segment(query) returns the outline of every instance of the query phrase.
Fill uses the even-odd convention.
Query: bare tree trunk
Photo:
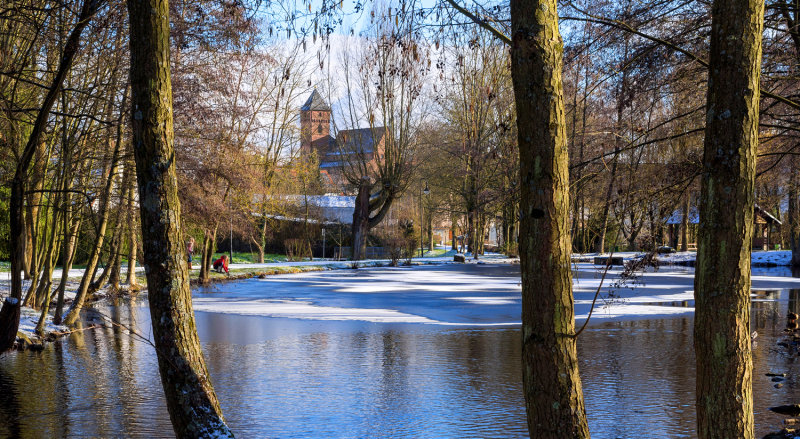
[[[54,271],[57,254],[56,250],[59,246],[58,238],[60,230],[62,224],[60,218],[63,213],[63,209],[59,208],[63,194],[57,194],[52,213],[52,223],[49,232],[47,249],[45,253],[45,265],[43,270],[41,279],[34,295],[34,301],[37,306],[41,306],[43,311],[42,316],[46,317],[49,308],[50,298],[50,291],[52,284],[52,275]]]
[[[109,286],[111,291],[118,291],[120,287],[121,257],[122,257],[122,237],[117,238],[118,243],[114,246],[115,248],[112,261],[110,265],[110,271],[108,281]],[[116,226],[121,228],[121,225]]]
[[[521,184],[520,249],[522,282],[522,339],[523,385],[530,438],[589,438],[577,359],[570,261],[568,160],[562,83],[563,45],[559,32],[556,0],[510,0],[512,29],[511,68],[517,113]]]
[[[180,438],[199,437],[233,437],[223,418],[204,360],[194,321],[186,251],[181,227],[180,212],[174,159],[169,49],[169,9],[167,0],[128,1],[130,34],[133,143],[136,163],[143,244],[143,260],[146,271],[153,335],[167,406],[176,436]]]
[[[696,309],[694,337],[697,369],[696,398],[698,433],[699,438],[754,438],[752,386],[752,362],[750,328],[750,256],[753,232],[754,186],[758,132],[760,63],[764,13],[764,0],[715,0],[712,7],[712,19],[706,126],[704,145],[702,191],[700,199],[700,225],[695,288]]]
[[[69,272],[71,270],[74,259],[78,234],[82,220],[81,218],[74,220],[72,218],[72,211],[71,200],[68,200],[67,210],[65,212],[64,229],[69,231],[63,242],[62,254],[64,258],[61,277],[57,291],[57,302],[56,309],[54,313],[53,322],[56,324],[61,324],[64,304],[64,295]],[[70,226],[69,221],[73,221]]]
[[[55,258],[58,256],[56,250],[60,244],[57,240],[58,233],[60,225],[60,216],[63,215],[63,210],[58,207],[60,200],[65,196],[62,194],[58,194],[53,213],[53,224],[49,240],[46,263],[43,275],[43,279],[40,283],[36,293],[37,301],[41,307],[41,311],[39,320],[35,329],[36,333],[41,336],[44,335],[44,328],[46,319],[52,299],[50,292],[52,284],[52,275],[55,267]]]
[[[457,236],[456,217],[451,212],[451,225],[450,229],[451,237],[451,250],[455,250],[456,251],[458,250],[457,243]]]
[[[130,171],[131,178],[129,183],[130,187],[128,191],[129,198],[126,200],[128,205],[126,214],[128,219],[129,245],[128,262],[127,277],[126,282],[130,291],[137,291],[139,288],[136,276],[136,267],[138,244],[138,237],[137,222],[135,212],[135,203],[134,191],[136,187],[136,183],[135,168]],[[126,166],[133,166],[130,162],[126,162]]]
[[[798,161],[797,157],[793,155],[790,159],[791,166],[788,196],[788,216],[790,244],[792,255],[791,262],[793,267],[800,267],[800,207],[798,197],[800,197],[800,170],[798,166]]]
[[[360,183],[358,192],[355,202],[355,208],[353,217],[352,230],[353,241],[352,248],[352,260],[357,261],[364,258],[366,254],[366,245],[367,235],[369,230],[368,226],[369,220],[369,202],[371,186],[368,178],[363,178]],[[420,223],[420,228],[423,226]]]
[[[137,233],[132,223],[129,233],[129,247],[128,260],[127,277],[126,282],[128,285],[129,290],[138,290],[139,287],[136,275],[137,249],[138,245]]]
[[[206,230],[204,233],[199,279],[201,284],[207,284],[210,279],[210,273],[211,265],[213,262],[213,253],[216,246],[215,240],[216,241],[217,228],[216,225],[212,231]]]
[[[689,226],[690,206],[688,188],[684,198],[683,209],[683,214],[681,222],[681,244],[680,251],[684,252],[688,251],[689,230]]]

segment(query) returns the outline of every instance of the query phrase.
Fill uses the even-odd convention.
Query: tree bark
[[[108,283],[110,287],[110,290],[115,292],[120,289],[120,276],[121,268],[122,246],[122,236],[115,238],[119,241],[116,245],[112,246],[115,250],[113,254],[113,258],[111,261]],[[116,226],[121,228],[121,225]]]
[[[136,276],[136,266],[138,241],[137,236],[137,232],[132,225],[129,235],[129,247],[128,260],[127,277],[126,282],[130,291],[134,291],[139,289],[138,282]]]
[[[169,50],[169,9],[167,0],[130,0],[128,4],[130,35],[133,145],[136,164],[143,246],[143,261],[146,271],[153,335],[167,406],[176,436],[180,438],[199,437],[233,437],[223,418],[204,360],[194,320],[185,247],[181,225],[175,161]]]
[[[130,185],[128,192],[129,197],[126,201],[128,206],[127,207],[126,215],[128,219],[129,245],[127,278],[126,282],[130,291],[135,291],[139,289],[136,276],[136,265],[138,245],[136,222],[135,209],[134,201],[135,203],[134,191],[136,186],[135,169],[129,171],[131,176]],[[126,166],[130,166],[130,162],[126,162]]]
[[[61,277],[57,291],[57,303],[53,319],[54,324],[61,324],[64,304],[64,295],[69,272],[71,270],[74,259],[78,234],[82,220],[81,218],[73,219],[72,216],[71,195],[68,195],[68,204],[65,211],[64,226],[64,230],[69,230],[68,234],[63,241],[63,247],[62,254],[64,258]],[[68,221],[73,221],[71,227]]]
[[[209,282],[211,266],[213,262],[213,253],[216,246],[216,242],[217,226],[215,226],[213,231],[205,230],[204,236],[200,268],[199,279],[200,283],[205,285]]]
[[[352,260],[357,261],[363,259],[366,253],[366,240],[368,232],[369,214],[370,213],[369,206],[371,185],[368,178],[363,178],[360,183],[355,202],[355,208],[353,217],[352,230],[353,241],[352,246]]]
[[[792,266],[796,267],[800,267],[800,197],[800,170],[797,164],[798,159],[795,155],[790,158],[791,164],[788,197],[788,209],[789,241],[792,254],[791,261]]]
[[[750,256],[753,231],[754,185],[758,131],[760,65],[764,10],[764,0],[715,0],[712,9],[710,60],[700,211],[699,243],[695,281],[696,306],[694,335],[697,369],[696,402],[699,438],[753,438],[752,364],[750,326]]]
[[[556,0],[511,0],[512,45],[511,50],[511,71],[515,96],[520,154],[521,200],[519,249],[521,261],[522,285],[522,356],[523,384],[529,433],[531,438],[589,438],[577,360],[570,260],[568,159],[562,81],[563,45],[558,26],[557,4]]]

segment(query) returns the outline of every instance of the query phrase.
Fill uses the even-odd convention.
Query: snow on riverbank
[[[751,264],[754,266],[791,266],[791,251],[787,250],[781,250],[765,251],[757,250],[751,252]],[[691,265],[696,261],[697,252],[691,251],[686,252],[681,252],[658,254],[657,258],[660,264]],[[582,262],[591,262],[595,256],[611,256],[610,252],[599,255],[596,253],[585,253],[583,254],[572,254],[573,261]],[[625,260],[629,260],[644,255],[644,253],[638,252],[616,252],[612,255],[616,257],[621,257]]]
[[[23,333],[29,337],[33,337],[35,333],[35,329],[40,316],[40,312],[24,306],[21,310],[20,323],[18,331]],[[48,316],[44,329],[45,335],[54,332],[63,332],[68,330],[67,326],[53,324],[52,318]]]
[[[615,268],[609,271],[594,309],[591,319],[624,320],[681,315],[691,315],[694,311],[694,270],[690,268],[680,269],[663,267],[659,270],[642,274],[635,282],[622,285],[615,285],[621,273],[621,268]],[[574,279],[574,290],[576,319],[581,320],[586,318],[601,278],[603,269],[591,264],[578,264]],[[751,279],[751,290],[756,291],[776,291],[800,288],[800,278],[763,275],[754,275]],[[771,299],[757,299],[760,300],[782,300],[776,297]]]

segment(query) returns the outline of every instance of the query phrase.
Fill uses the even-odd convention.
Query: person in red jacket
[[[222,257],[217,260],[213,262],[213,266],[214,270],[221,273],[224,269],[225,274],[229,274],[228,265],[228,256],[223,254]]]

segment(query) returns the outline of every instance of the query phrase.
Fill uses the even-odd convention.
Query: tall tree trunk
[[[111,291],[118,291],[120,287],[121,257],[122,257],[122,236],[116,238],[118,242],[114,247],[113,259],[111,260],[109,277],[108,282]],[[121,225],[116,226],[121,229]]]
[[[213,230],[206,230],[204,234],[201,263],[200,267],[199,280],[201,284],[208,284],[210,277],[210,271],[213,260],[213,255],[216,244],[217,225]]]
[[[40,283],[35,294],[37,298],[36,301],[41,307],[40,317],[35,330],[38,335],[44,335],[44,328],[46,319],[52,299],[50,292],[52,284],[52,275],[54,270],[57,253],[56,249],[60,246],[57,236],[61,226],[60,216],[63,215],[63,209],[59,207],[64,196],[63,192],[56,196],[56,202],[53,211],[53,225],[50,232],[45,269],[43,273],[43,279]]]
[[[136,164],[143,245],[143,258],[148,284],[148,293],[153,335],[166,402],[176,436],[180,438],[199,437],[233,437],[225,422],[207,371],[195,325],[185,247],[182,234],[173,145],[172,109],[169,50],[169,9],[167,0],[133,0],[128,2],[130,34],[133,145]]]
[[[368,178],[363,178],[360,183],[355,202],[355,208],[353,217],[352,230],[353,241],[352,246],[352,260],[357,261],[363,259],[366,253],[366,244],[368,231],[370,191],[372,186]],[[420,224],[420,229],[422,228],[422,224]]]
[[[108,248],[107,258],[101,274],[99,278],[95,278],[90,284],[87,293],[88,295],[92,295],[104,286],[109,279],[114,269],[114,264],[119,254],[119,249],[121,242],[121,230],[118,223],[113,226],[114,231]]]
[[[589,436],[577,359],[570,261],[568,160],[562,83],[563,43],[559,33],[556,0],[511,0],[512,43],[511,48],[511,70],[516,106],[520,155],[521,198],[520,209],[520,249],[522,282],[522,357],[523,383],[529,433],[531,438],[585,438]]]
[[[138,245],[137,232],[132,223],[129,233],[129,245],[128,262],[126,282],[130,291],[134,291],[139,289],[136,273],[137,249]]]
[[[799,201],[800,193],[800,170],[798,164],[799,159],[795,156],[790,157],[791,165],[788,198],[788,218],[790,245],[792,254],[791,261],[792,266],[800,268],[800,199]]]
[[[51,279],[47,273],[52,274],[52,260],[54,249],[57,229],[59,225],[58,216],[57,199],[53,205],[45,206],[43,229],[38,226],[33,229],[34,243],[35,250],[32,254],[32,267],[31,274],[32,276],[28,291],[23,302],[23,306],[28,306],[37,309],[42,303],[42,297],[43,288],[49,288]],[[30,217],[40,217],[40,208],[37,207],[35,215]],[[42,197],[37,197],[35,203],[42,204]],[[60,186],[58,179],[55,183],[56,188]],[[44,234],[46,234],[46,239],[42,239],[41,244],[39,238],[45,238]],[[34,189],[38,191],[42,189]],[[41,266],[45,263],[44,267]]]
[[[73,264],[78,234],[82,220],[82,218],[72,219],[72,211],[71,200],[68,200],[67,210],[65,212],[64,225],[64,229],[69,231],[63,242],[63,247],[62,254],[64,259],[63,263],[61,279],[57,288],[57,303],[53,319],[54,324],[61,324],[64,304],[64,295],[69,273]],[[68,221],[72,221],[71,226]],[[67,197],[71,198],[71,194]]]
[[[688,251],[689,229],[690,220],[689,222],[690,210],[690,201],[688,189],[684,197],[684,202],[682,207],[681,234],[681,244],[680,251],[684,252]]]
[[[49,308],[50,296],[50,291],[52,284],[52,276],[55,266],[55,259],[57,256],[57,249],[59,246],[58,238],[62,224],[60,218],[63,213],[63,209],[59,206],[63,197],[63,192],[55,195],[56,200],[52,209],[52,224],[49,230],[49,234],[47,244],[47,249],[45,253],[45,265],[42,274],[42,278],[34,294],[34,301],[37,306],[41,306],[43,311],[42,316],[46,317]],[[58,187],[62,186],[59,181]]]
[[[23,241],[24,233],[22,221],[24,196],[25,178],[36,148],[49,118],[50,111],[60,91],[65,78],[79,49],[79,41],[83,30],[103,2],[96,0],[85,0],[75,26],[67,39],[58,69],[39,111],[24,150],[21,155],[12,180],[9,204],[10,227],[11,285],[10,295],[4,300],[0,315],[0,353],[9,350],[14,343],[19,325],[22,290],[21,270],[24,258],[24,248]]]
[[[700,208],[700,225],[695,288],[696,309],[694,334],[697,371],[696,392],[698,434],[700,438],[753,438],[752,362],[750,328],[750,256],[753,231],[754,183],[758,134],[760,63],[764,13],[764,0],[715,0],[713,4],[706,123]]]
[[[134,191],[136,187],[136,183],[135,168],[130,171],[131,178],[129,183],[130,187],[128,191],[129,198],[126,200],[127,204],[127,209],[126,213],[128,220],[128,239],[129,245],[127,278],[126,282],[130,291],[137,291],[139,288],[136,276],[136,267],[138,244],[138,237],[137,222],[135,212],[135,202]],[[126,166],[135,166],[129,162],[126,162]]]
[[[34,158],[31,166],[32,170],[28,181],[29,189],[26,195],[25,224],[25,266],[27,267],[26,278],[32,280],[32,286],[31,291],[38,287],[36,285],[41,269],[41,249],[39,245],[40,223],[40,209],[42,197],[41,189],[43,188],[44,180],[46,172],[46,145],[43,138],[38,144],[34,153]]]
[[[457,229],[456,225],[457,225],[456,217],[452,212],[451,214],[451,225],[450,229],[451,237],[451,250],[455,250],[456,251],[458,250],[457,243]]]
[[[619,148],[615,148],[615,153],[612,160],[611,170],[602,212],[601,217],[601,224],[599,234],[599,239],[595,250],[597,253],[601,253],[605,252],[606,237],[609,219],[609,214],[616,177]]]

